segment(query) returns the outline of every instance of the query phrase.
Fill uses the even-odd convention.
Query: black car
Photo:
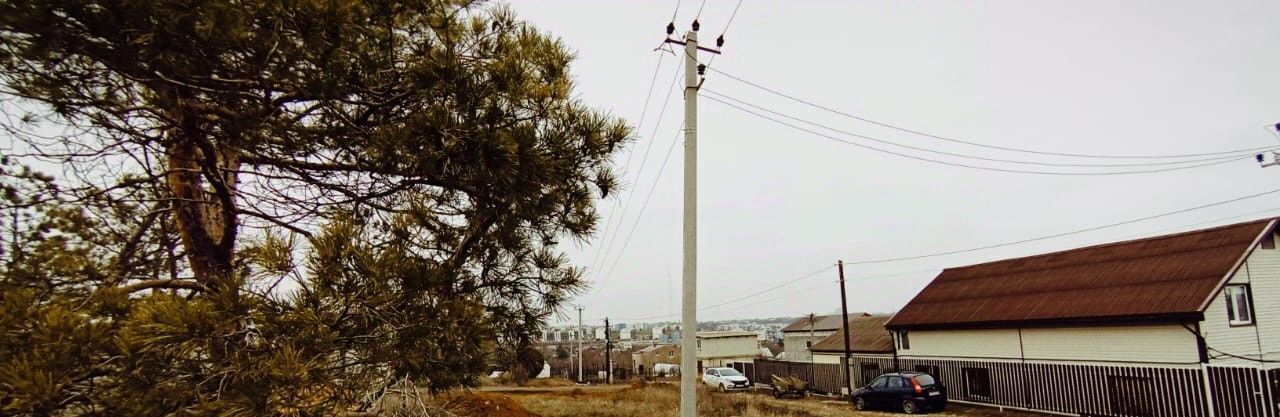
[[[911,372],[882,374],[866,386],[856,389],[851,396],[854,405],[859,411],[871,408],[897,408],[908,414],[915,414],[924,410],[943,411],[947,403],[945,386],[935,378],[927,373]]]

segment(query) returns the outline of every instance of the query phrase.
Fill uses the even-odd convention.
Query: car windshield
[[[921,374],[914,377],[915,381],[922,386],[926,386],[935,384],[935,381],[933,377],[929,375]]]
[[[727,369],[720,369],[719,372],[720,376],[741,376],[742,374],[735,370],[730,368],[725,368]]]

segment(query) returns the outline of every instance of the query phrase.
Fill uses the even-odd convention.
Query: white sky
[[[745,1],[726,35],[725,54],[714,61],[715,68],[842,111],[935,134],[989,144],[1059,152],[1116,155],[1186,154],[1260,147],[1278,143],[1263,127],[1280,120],[1279,2],[1272,0],[1220,2],[990,1],[955,2]],[[1123,176],[1050,176],[992,172],[934,164],[868,151],[787,128],[707,100],[704,94],[699,117],[699,306],[708,306],[773,287],[834,263],[949,251],[1055,234],[1187,208],[1280,188],[1280,167],[1262,170],[1251,160],[1181,171]],[[618,254],[681,122],[683,104],[677,90],[654,136],[655,123],[678,59],[663,57],[658,82],[625,179],[630,188],[602,204],[603,221],[615,212],[608,233],[568,249],[576,263],[589,266],[612,237],[627,193],[636,190],[619,235],[589,276],[599,289],[581,299],[588,320],[608,315],[616,321],[678,312],[680,280],[681,149],[677,146],[624,253]],[[512,1],[520,17],[559,36],[579,54],[573,68],[582,100],[637,123],[659,54],[652,49],[662,40],[676,1]],[[928,259],[847,267],[851,311],[886,312],[900,308],[942,268],[1280,214],[1280,193],[1125,226],[1020,245]],[[990,157],[1061,163],[1122,163],[1134,160],[1087,160],[992,151],[889,130],[804,107],[709,71],[705,88],[831,126],[911,146]],[[698,313],[701,320],[827,313],[840,309],[835,269],[764,294]],[[737,1],[710,0],[701,12],[702,41],[712,45]],[[675,23],[685,31],[701,2],[684,0]],[[984,166],[1054,171],[1099,169],[1046,167],[967,161]],[[655,141],[642,173],[639,161],[650,141]],[[918,272],[878,278],[868,277],[904,271]]]

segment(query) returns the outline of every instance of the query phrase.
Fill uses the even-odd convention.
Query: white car
[[[710,368],[706,369],[702,378],[703,383],[722,392],[738,390],[745,390],[750,389],[751,385],[749,379],[733,368],[721,368]]]

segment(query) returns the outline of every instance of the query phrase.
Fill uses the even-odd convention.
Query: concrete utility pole
[[[681,399],[680,403],[681,417],[696,417],[696,393],[698,373],[696,353],[697,332],[696,305],[697,283],[697,94],[701,83],[700,79],[706,67],[697,61],[698,51],[720,54],[718,50],[698,46],[698,32],[700,24],[695,18],[683,41],[670,38],[675,29],[674,23],[667,25],[667,43],[684,45],[686,86],[685,91],[684,160],[682,293],[682,331],[680,371],[681,377]],[[723,45],[722,37],[717,40],[717,47]]]
[[[850,371],[851,348],[850,343],[850,325],[847,304],[847,299],[845,287],[845,280],[842,260],[838,260],[838,267],[842,309],[843,323],[844,353],[842,361],[846,392],[846,395],[851,395],[852,389]]]
[[[584,337],[584,330],[582,319],[582,312],[583,308],[580,304],[577,308],[578,312],[579,324],[577,331],[578,347],[577,351],[578,357],[578,382],[582,383],[586,382],[583,378],[583,348],[582,341]]]
[[[685,333],[682,334],[681,367],[681,397],[680,408],[682,417],[696,417],[696,387],[698,375],[696,353],[697,328],[696,309],[697,279],[697,152],[696,140],[697,134],[697,92],[698,88],[697,59],[697,29],[699,24],[695,21],[692,31],[688,32],[685,38],[686,87],[685,92],[685,119],[683,215],[682,324]]]

